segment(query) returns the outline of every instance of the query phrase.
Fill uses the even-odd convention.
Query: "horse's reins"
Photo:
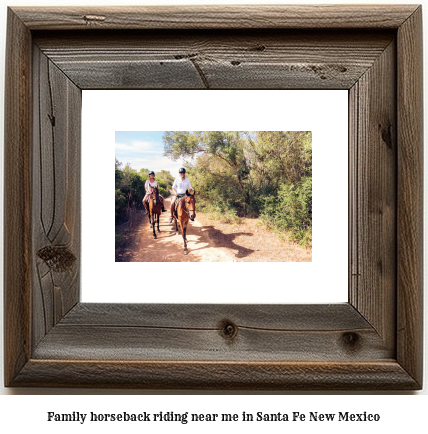
[[[188,214],[188,215],[190,219],[190,213],[189,211],[195,212],[195,207],[194,209],[190,209],[187,207],[187,203],[185,200],[185,208],[182,209]]]
[[[154,191],[152,190],[150,194],[151,198],[153,201],[156,206],[157,204],[157,202],[158,200]],[[153,196],[154,194],[154,198]]]

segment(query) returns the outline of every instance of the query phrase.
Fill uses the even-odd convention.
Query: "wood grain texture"
[[[372,65],[394,38],[392,31],[380,33],[361,32],[279,31],[261,31],[250,34],[234,31],[211,31],[122,33],[119,38],[117,33],[106,33],[98,38],[89,36],[88,32],[82,32],[80,37],[63,37],[56,32],[35,37],[35,43],[64,73],[74,83],[82,89],[97,89],[101,88],[118,89],[235,89],[349,89]]]
[[[30,356],[31,334],[30,330],[31,280],[30,266],[32,253],[30,232],[31,220],[28,211],[31,207],[30,182],[30,165],[31,157],[28,145],[31,137],[31,108],[29,103],[31,75],[31,43],[29,31],[14,14],[9,11],[7,29],[7,46],[13,44],[14,50],[6,50],[5,91],[5,110],[4,199],[4,289],[4,308],[5,336],[4,345],[5,359],[4,368],[5,384],[9,383],[23,367]]]
[[[248,327],[256,329],[285,330],[291,330],[348,331],[352,329],[368,329],[372,328],[358,312],[349,303],[326,305],[295,304],[283,305],[257,304],[253,305],[201,304],[126,304],[78,303],[60,323],[67,325],[126,326],[165,328],[184,328],[216,330],[226,321],[230,321],[240,327]]]
[[[415,6],[387,6],[201,8],[16,8],[9,10],[6,86],[5,225],[5,382],[7,386],[38,386],[259,389],[417,389],[422,387],[422,102],[421,10]],[[305,88],[349,88],[350,124],[350,240],[349,303],[334,305],[106,305],[78,303],[79,283],[80,117],[82,88],[103,88]]]
[[[324,28],[371,28],[382,29],[391,28],[396,29],[413,13],[417,6],[413,5],[287,5],[276,5],[266,6],[256,5],[234,6],[220,5],[202,6],[127,7],[50,7],[42,8],[14,7],[13,10],[27,27],[33,30],[41,29],[45,30],[82,29],[88,28],[95,29],[226,29],[234,28],[245,29]]]
[[[374,64],[358,81],[350,92],[350,124],[354,134],[350,136],[350,172],[351,196],[350,223],[351,245],[351,278],[350,301],[378,332],[387,347],[395,348],[396,308],[395,296],[396,288],[396,224],[397,142],[396,108],[395,103],[396,85],[395,64],[396,52],[395,43],[391,42]]]
[[[33,353],[33,358],[44,359],[102,360],[195,361],[307,361],[344,361],[348,362],[389,359],[395,356],[384,344],[380,336],[350,304],[334,305],[299,305],[293,306],[265,305],[138,305],[80,304],[73,309],[55,329],[50,332]],[[233,333],[227,334],[227,327],[233,327]]]
[[[41,338],[64,317],[67,312],[79,301],[80,276],[78,259],[80,252],[80,155],[81,91],[44,55],[34,46],[33,55],[33,93],[34,97],[33,118],[33,143],[32,222],[33,249],[36,253],[33,258],[34,287],[33,294],[33,310],[44,314],[33,317],[33,346],[37,345]]]
[[[63,361],[57,360],[30,360],[15,379],[15,386],[29,386],[127,388],[162,389],[199,389],[204,388],[230,390],[297,390],[411,390],[419,387],[399,364],[393,361],[358,363],[258,362],[166,362],[113,362],[97,360],[91,362],[72,360]]]
[[[398,35],[399,54],[398,59],[398,95],[398,137],[400,145],[398,152],[398,265],[397,299],[400,307],[397,320],[397,359],[419,383],[422,383],[423,357],[422,339],[423,321],[423,160],[423,97],[422,32],[422,8],[420,7],[400,28]]]

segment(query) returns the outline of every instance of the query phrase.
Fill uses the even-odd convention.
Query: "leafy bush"
[[[276,196],[271,195],[266,197],[262,214],[262,219],[270,228],[274,228],[280,232],[286,232],[291,239],[299,242],[304,245],[312,245],[312,177],[306,177],[296,184],[286,183],[281,185]]]
[[[164,188],[160,186],[159,187],[159,191],[160,195],[161,195],[165,198],[169,196],[170,195],[170,191],[165,188]]]
[[[125,196],[121,191],[120,189],[116,189],[115,192],[115,221],[116,223],[120,222],[124,220],[127,214],[126,210],[127,206],[127,200]]]
[[[166,190],[167,188],[166,182],[165,184],[163,181],[158,181],[159,188],[162,188]]]
[[[237,214],[237,211],[231,207],[229,207],[223,203],[217,202],[218,203],[213,203],[201,202],[200,207],[201,211],[207,214],[211,218],[219,221],[223,223],[240,223],[240,219]]]

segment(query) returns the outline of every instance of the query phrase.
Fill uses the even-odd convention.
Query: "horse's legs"
[[[157,217],[157,231],[160,233],[161,232],[159,227],[160,219],[160,214],[158,214]]]
[[[187,224],[181,224],[182,231],[184,244],[184,250],[186,253],[187,249],[187,239],[186,234],[187,228]]]
[[[155,239],[157,238],[155,230],[156,228],[156,215],[154,212],[152,215],[152,223],[153,235]]]
[[[152,215],[150,207],[148,205],[147,212],[148,215],[150,228],[152,227],[151,213]]]

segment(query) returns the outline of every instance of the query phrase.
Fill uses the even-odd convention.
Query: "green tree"
[[[208,211],[223,215],[256,216],[261,214],[266,222],[274,222],[275,228],[281,231],[291,231],[301,242],[303,238],[308,245],[311,239],[312,215],[312,132],[301,131],[166,131],[163,137],[164,145],[164,154],[174,160],[187,158],[186,167],[188,176],[197,191],[199,202]]]
[[[149,174],[150,170],[145,168],[143,168],[138,172],[141,178],[145,180],[149,178]]]
[[[127,205],[129,209],[133,205],[138,209],[142,207],[142,200],[145,194],[145,182],[137,172],[136,170],[131,167],[128,162],[122,171],[122,176],[120,184],[120,189],[121,193],[125,196],[127,200]]]
[[[117,160],[119,159],[115,158],[115,187],[116,189],[120,188],[122,181],[123,176],[122,169],[122,163]]]
[[[171,175],[170,171],[162,170],[161,171],[156,173],[156,179],[157,179],[159,183],[163,183],[166,185],[162,188],[168,189],[172,187],[174,181],[174,177]]]
[[[202,154],[207,154],[217,159],[221,160],[228,166],[236,171],[238,170],[239,166],[245,162],[243,151],[242,133],[238,131],[198,131],[194,132],[178,131],[166,131],[163,137],[164,145],[164,155],[174,160],[181,158],[193,158]]]
[[[231,207],[242,213],[247,206],[249,197],[248,176],[250,172],[245,155],[245,133],[237,131],[197,131],[193,132],[179,131],[166,131],[163,137],[164,143],[164,154],[172,159],[187,158],[192,160],[186,163],[189,178],[191,178],[192,184],[198,192],[198,197],[207,203],[219,205]]]
[[[249,153],[252,163],[253,174],[258,177],[261,183],[267,183],[276,190],[283,182],[296,183],[300,181],[303,177],[311,175],[312,171],[312,136],[311,132],[297,131],[259,131],[252,135],[248,135]]]

